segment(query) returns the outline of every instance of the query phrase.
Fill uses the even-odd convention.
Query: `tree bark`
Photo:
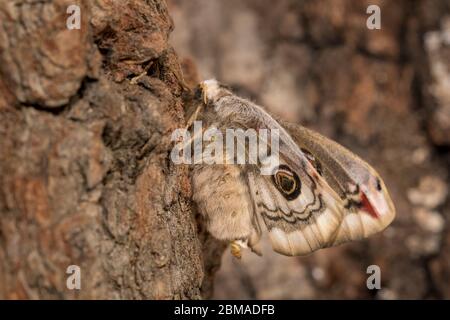
[[[181,70],[176,55],[167,40],[174,26],[163,0],[141,1],[80,1],[81,28],[69,30],[66,25],[68,7],[73,1],[17,1],[0,3],[0,211],[0,298],[7,299],[116,299],[157,299],[200,298],[206,266],[209,274],[216,264],[203,258],[203,240],[207,241],[206,233],[197,234],[197,217],[191,206],[188,168],[174,165],[169,160],[171,131],[185,125],[182,96],[183,91]],[[71,265],[79,266],[81,271],[81,290],[71,290],[66,286],[67,268]]]

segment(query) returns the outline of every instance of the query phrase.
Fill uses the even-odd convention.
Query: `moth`
[[[385,229],[394,219],[395,209],[385,185],[378,173],[367,163],[339,144],[317,133],[299,125],[278,121],[261,107],[234,94],[215,80],[201,82],[198,89],[203,100],[202,110],[195,114],[195,119],[200,119],[209,126],[214,126],[223,131],[229,128],[277,129],[279,133],[279,161],[268,176],[260,174],[261,164],[195,164],[192,171],[193,198],[205,219],[208,230],[215,238],[230,242],[232,254],[240,259],[242,248],[248,247],[257,254],[261,254],[260,241],[263,232],[267,232],[274,251],[287,256],[307,255],[319,249],[333,246],[349,241],[362,239]]]

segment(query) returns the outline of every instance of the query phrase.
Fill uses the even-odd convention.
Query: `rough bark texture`
[[[197,234],[196,220],[191,208],[188,168],[173,165],[168,159],[171,131],[184,125],[180,66],[173,50],[167,41],[173,25],[164,0],[142,1],[81,1],[81,30],[66,29],[66,9],[74,1],[0,1],[0,177],[0,298],[105,298],[150,299],[199,298],[204,272],[201,244]],[[66,267],[77,264],[81,269],[81,290],[68,290],[66,286]]]
[[[276,255],[266,246],[263,259],[247,253],[241,262],[234,261],[227,253],[215,284],[215,298],[450,298],[450,208],[448,199],[450,147],[450,4],[448,0],[360,1],[343,0],[219,1],[199,0],[187,1],[169,0],[169,8],[176,24],[171,40],[179,55],[196,61],[202,78],[214,77],[232,86],[242,95],[248,97],[289,121],[301,123],[337,140],[370,162],[379,170],[392,194],[398,213],[391,228],[369,240],[320,251],[306,258],[289,258]],[[382,275],[382,290],[369,291],[366,286],[366,267],[372,264],[380,265]],[[369,30],[366,26],[366,7],[375,3],[381,7],[381,30]]]

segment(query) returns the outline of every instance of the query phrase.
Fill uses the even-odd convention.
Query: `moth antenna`
[[[185,129],[189,129],[195,120],[196,120],[201,109],[203,108],[204,104],[201,103],[197,105],[192,113],[189,117],[186,123],[186,125]]]

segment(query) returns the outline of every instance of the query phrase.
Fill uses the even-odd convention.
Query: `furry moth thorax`
[[[233,242],[233,248],[236,252],[236,242],[243,246],[247,245],[255,252],[259,252],[258,244],[262,233],[267,231],[273,248],[276,252],[290,256],[308,254],[318,249],[333,246],[344,242],[365,238],[386,228],[394,219],[395,209],[382,179],[371,166],[348,150],[335,142],[301,126],[276,120],[262,108],[251,102],[237,96],[214,80],[207,80],[198,85],[205,105],[198,117],[222,131],[228,128],[278,129],[279,135],[279,156],[280,162],[271,175],[260,175],[259,165],[209,164],[196,164],[192,170],[193,197],[206,221],[209,232],[218,239]]]

